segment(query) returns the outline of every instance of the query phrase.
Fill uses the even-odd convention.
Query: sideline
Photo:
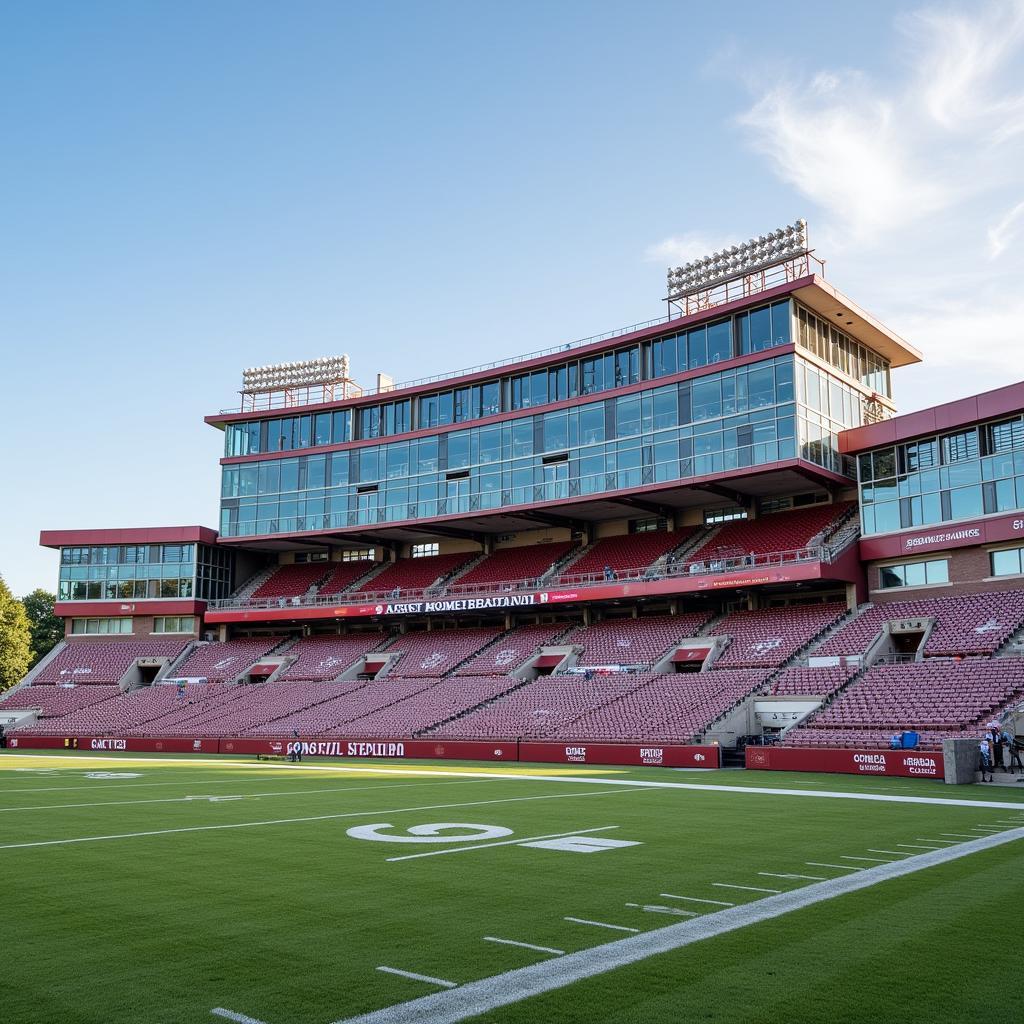
[[[284,770],[368,773],[382,777],[390,775],[489,778],[516,781],[568,782],[585,785],[621,786],[625,787],[782,796],[824,799],[844,799],[905,804],[1024,810],[1024,799],[1015,802],[932,797],[899,796],[860,792],[792,789],[777,787],[688,783],[634,779],[593,778],[570,774],[520,774],[514,771],[501,772],[461,769],[389,768],[385,766],[296,765],[278,764],[263,766],[268,770]],[[123,764],[126,759],[112,758],[95,758]],[[226,764],[243,764],[243,762],[218,761],[205,763]],[[33,756],[18,753],[17,757]]]

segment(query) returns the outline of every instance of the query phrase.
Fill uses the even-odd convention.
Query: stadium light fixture
[[[350,361],[347,353],[339,356],[323,357],[304,361],[270,364],[265,366],[243,369],[243,391],[248,392],[266,391],[278,389],[345,382],[350,380]]]
[[[711,289],[729,280],[759,271],[794,258],[802,256],[809,252],[806,220],[799,219],[793,223],[751,239],[744,243],[727,247],[708,256],[667,270],[669,300],[681,298],[697,292]]]

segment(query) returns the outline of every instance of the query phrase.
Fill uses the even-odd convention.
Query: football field
[[[1024,911],[1024,787],[952,787],[916,780],[756,772],[310,760],[300,766],[240,759],[0,753],[0,876],[3,880],[4,992],[0,1020],[23,1022],[325,1024],[354,1021],[623,1022],[1020,1021],[1016,976]]]

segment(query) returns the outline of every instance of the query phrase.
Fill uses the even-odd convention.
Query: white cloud
[[[644,257],[646,261],[674,265],[680,265],[705,256],[744,239],[725,239],[720,236],[713,237],[697,232],[688,232],[681,235],[667,238],[647,248]]]
[[[1013,206],[997,223],[990,226],[987,235],[990,259],[995,259],[1002,255],[1012,243],[1016,234],[1016,226],[1019,219],[1024,213],[1024,200]]]
[[[745,144],[764,157],[768,168],[806,204],[812,239],[836,283],[924,353],[925,366],[897,372],[894,396],[904,412],[1024,378],[1024,348],[1019,342],[1024,303],[1017,285],[1024,271],[1024,214],[1019,169],[1024,163],[1024,0],[1004,0],[987,5],[933,6],[896,19],[878,48],[896,54],[880,73],[839,66],[808,67],[785,76],[775,67],[756,69],[750,59],[745,80],[752,97],[737,119]],[[722,246],[698,234],[685,234],[650,248],[648,258],[685,260]]]
[[[888,97],[877,95],[859,73],[818,73],[808,87],[781,85],[764,95],[739,119],[755,149],[767,156],[777,175],[825,211],[842,236],[853,241],[870,242],[882,235],[950,205],[957,189],[918,165],[904,141],[902,126],[895,104]]]
[[[1000,119],[1011,111],[1021,112],[1020,95],[998,95],[1000,84],[998,78],[1018,57],[1018,51],[1024,38],[1024,2],[1014,0],[993,5],[969,15],[949,10],[921,10],[900,21],[903,32],[917,46],[916,85],[929,118],[948,131],[971,130],[979,120]],[[1006,126],[996,124],[994,131],[1002,135]]]

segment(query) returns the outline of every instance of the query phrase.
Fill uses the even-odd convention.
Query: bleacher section
[[[0,701],[0,710],[16,710],[39,709],[41,718],[57,718],[120,694],[120,687],[112,684],[94,684],[86,686],[33,684],[29,686],[23,686],[4,695]]]
[[[386,648],[387,653],[402,652],[403,656],[395,667],[390,670],[389,675],[404,678],[440,678],[500,636],[502,630],[495,628],[438,630],[400,635]]]
[[[614,673],[595,675],[589,679],[582,675],[560,675],[540,678],[478,710],[429,731],[430,735],[449,738],[478,739],[544,738],[562,740],[688,742],[739,701],[765,682],[767,672],[755,670],[726,670],[692,674]]]
[[[650,666],[660,658],[674,643],[697,634],[709,617],[706,613],[687,613],[674,616],[667,615],[603,620],[589,627],[580,627],[564,639],[562,643],[582,646],[584,650],[577,664],[585,666],[594,665]]]
[[[456,676],[484,676],[506,674],[523,664],[538,648],[553,643],[566,629],[565,624],[534,624],[516,627],[497,642],[457,669]]]
[[[248,734],[262,726],[299,713],[338,696],[337,683],[297,683],[237,686],[228,688],[233,691],[232,698],[190,717],[187,708],[150,722],[139,730],[145,736],[236,736]]]
[[[321,562],[286,564],[281,566],[251,594],[251,598],[259,600],[276,599],[286,599],[303,596],[309,589],[326,576],[331,569],[331,563]]]
[[[422,590],[431,586],[439,579],[447,576],[477,556],[471,552],[456,553],[424,557],[398,559],[380,573],[356,588],[352,593],[392,593],[396,591],[403,593]]]
[[[493,699],[523,682],[511,676],[479,676],[470,678],[454,678],[443,680],[428,688],[379,710],[347,723],[343,729],[346,736],[372,738],[397,738],[410,737],[482,703]]]
[[[318,589],[317,593],[322,596],[340,594],[349,588],[357,580],[370,571],[376,563],[369,560],[357,560],[332,563],[332,568],[328,577]]]
[[[561,542],[498,549],[455,581],[459,585],[500,583],[505,582],[533,581],[548,571],[552,565],[566,556],[572,549],[571,542]]]
[[[430,735],[452,738],[509,739],[526,736],[539,737],[546,736],[585,713],[619,698],[646,683],[650,677],[642,674],[610,673],[587,678],[583,675],[557,675],[542,677],[485,707],[430,731]]]
[[[119,682],[138,659],[175,658],[182,652],[189,641],[181,638],[156,640],[119,640],[91,641],[70,639],[56,657],[46,665],[33,682],[37,684],[72,682],[76,684],[109,684]]]
[[[891,734],[909,729],[921,732],[922,747],[938,746],[943,737],[975,736],[990,717],[1011,702],[1019,702],[1024,696],[1024,658],[1001,658],[958,661],[931,659],[922,662],[875,666],[843,692],[810,722],[785,734],[786,746],[887,746]]]
[[[993,653],[1024,623],[1024,590],[967,595],[956,597],[893,602],[871,606],[824,643],[814,654],[825,656],[855,655],[864,653],[888,621],[935,617],[935,625],[926,641],[924,653],[929,656],[951,656]]]
[[[630,570],[645,570],[665,554],[684,543],[695,531],[694,527],[670,532],[659,531],[615,536],[600,539],[578,559],[567,566],[557,579],[562,583],[576,581],[582,576],[592,575],[600,579],[607,565],[615,574],[629,574]]]
[[[558,726],[547,734],[550,738],[615,742],[641,739],[645,741],[687,743],[740,700],[750,694],[766,680],[766,672],[754,670],[716,670],[709,672],[648,676],[644,685],[632,689],[624,696]]]
[[[770,694],[775,695],[829,697],[843,687],[856,672],[856,668],[844,666],[817,667],[812,668],[795,666],[783,670],[775,679],[770,688]]]
[[[715,663],[719,668],[765,667],[782,665],[846,613],[846,606],[838,603],[828,603],[732,612],[712,628],[711,635],[717,636],[728,635],[731,639],[725,652]]]
[[[386,678],[380,681],[330,684],[344,688],[338,697],[283,718],[273,723],[251,729],[251,735],[290,736],[295,729],[302,736],[346,736],[347,723],[362,718],[418,693],[432,685],[431,679],[398,679]]]
[[[282,642],[283,637],[259,637],[255,638],[241,638],[225,642],[216,642],[198,646],[181,665],[175,669],[175,677],[205,679],[211,682],[218,682],[236,678]]]
[[[145,687],[126,693],[120,693],[100,702],[70,713],[58,719],[42,721],[18,731],[18,735],[138,735],[145,724],[175,711],[188,710],[189,717],[193,717],[200,709],[216,706],[225,701],[231,700],[239,688],[227,687],[216,684],[199,684],[186,687],[184,696],[180,695],[176,686],[164,685]]]
[[[384,641],[386,635],[377,631],[342,635],[313,636],[300,639],[287,652],[289,656],[297,656],[297,660],[288,666],[278,679],[292,681],[326,681],[333,680],[359,659]]]
[[[722,526],[715,535],[687,556],[688,560],[710,560],[716,558],[728,558],[796,551],[809,545],[813,539],[839,521],[851,509],[849,502],[809,507],[800,510],[768,514],[756,519],[731,522]]]

